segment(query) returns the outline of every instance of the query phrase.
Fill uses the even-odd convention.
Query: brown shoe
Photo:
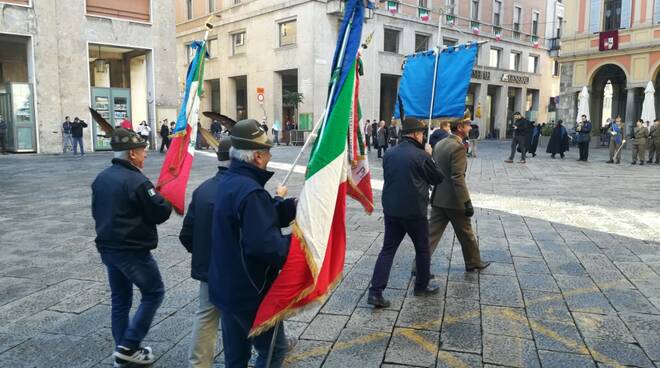
[[[503,162],[508,163],[513,163],[513,160],[506,160]]]
[[[492,262],[481,262],[481,264],[477,266],[467,266],[466,264],[466,272],[480,271],[488,267],[491,263]]]

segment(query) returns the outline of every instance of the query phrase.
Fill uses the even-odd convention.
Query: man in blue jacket
[[[443,176],[431,156],[432,149],[429,144],[424,145],[424,133],[427,129],[424,123],[414,118],[405,118],[401,132],[403,136],[399,144],[386,151],[383,162],[384,182],[382,197],[385,231],[382,249],[376,262],[371,281],[367,303],[378,308],[388,307],[391,303],[383,297],[383,292],[386,287],[395,254],[403,238],[408,234],[414,245],[416,257],[416,277],[414,291],[414,296],[426,296],[437,294],[440,289],[436,286],[429,286],[430,269],[429,231],[427,218],[430,185],[437,185],[443,180]]]
[[[208,275],[208,285],[211,302],[223,312],[221,317],[225,362],[226,368],[247,367],[253,345],[258,354],[255,367],[264,368],[275,327],[251,339],[248,335],[258,308],[285,262],[289,250],[290,236],[282,235],[281,228],[288,226],[295,216],[293,201],[289,201],[290,206],[278,204],[287,193],[287,187],[278,186],[277,191],[278,196],[273,199],[264,187],[273,174],[265,169],[271,158],[270,148],[274,145],[255,119],[239,121],[232,129],[230,154],[231,160],[230,167],[219,180],[213,214],[211,260]],[[279,325],[270,367],[280,367],[292,343],[285,338],[283,326]]]
[[[171,214],[171,205],[157,193],[153,185],[142,172],[147,155],[146,151],[147,143],[135,132],[122,128],[117,128],[111,140],[111,147],[114,152],[114,158],[111,166],[100,173],[92,184],[92,211],[97,235],[95,242],[103,263],[106,265],[111,292],[112,304],[112,332],[116,348],[114,354],[114,367],[128,367],[131,363],[143,365],[151,364],[155,360],[151,348],[140,346],[148,332],[155,314],[164,297],[164,287],[157,263],[151,254],[151,250],[157,248],[158,240],[156,225],[165,222]],[[142,295],[140,305],[131,321],[129,315],[133,298],[133,285],[137,286]]]
[[[579,147],[579,159],[576,161],[588,161],[590,139],[591,135],[592,125],[587,119],[587,115],[582,115],[581,120],[576,127],[578,147]]]
[[[212,368],[221,311],[210,302],[207,280],[211,253],[211,235],[213,210],[220,177],[227,171],[226,163],[229,159],[229,151],[231,144],[230,137],[224,137],[219,143],[217,151],[217,158],[221,163],[215,176],[203,182],[194,192],[179,235],[179,239],[185,248],[192,254],[191,269],[191,277],[200,282],[199,291],[199,304],[195,316],[192,332],[192,338],[189,356],[190,368]]]

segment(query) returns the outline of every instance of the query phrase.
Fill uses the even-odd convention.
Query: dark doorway
[[[282,80],[282,116],[285,123],[290,119],[294,124],[298,125],[297,106],[293,106],[288,103],[286,96],[292,93],[298,93],[298,73],[297,69],[292,69],[279,72],[281,76]]]
[[[236,120],[238,121],[243,120],[248,118],[247,89],[247,76],[239,76],[233,78],[235,82],[236,104]]]
[[[626,124],[626,132],[629,132],[629,126],[632,122],[625,121],[626,117],[626,88],[627,82],[625,72],[618,66],[612,64],[608,64],[599,68],[595,73],[592,79],[590,101],[590,115],[592,123],[594,127],[593,131],[600,131],[601,126],[605,122],[607,118],[614,118],[620,115]],[[607,99],[611,99],[611,109],[605,109],[611,111],[611,116],[603,116],[606,93],[606,86],[608,91]]]
[[[219,113],[221,113],[220,92],[220,81],[219,79],[215,79],[209,81],[211,85],[211,107],[212,111]]]
[[[391,121],[394,113],[394,106],[395,106],[400,76],[394,75],[381,74],[380,101],[380,120],[384,120],[388,125]]]

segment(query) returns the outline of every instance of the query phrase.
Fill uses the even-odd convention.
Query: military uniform
[[[640,165],[644,165],[647,140],[649,133],[648,129],[643,126],[639,128],[636,127],[634,128],[632,156],[633,160],[632,164],[636,164],[636,163],[639,158]]]
[[[466,269],[480,268],[482,264],[478,244],[471,226],[471,221],[466,212],[473,209],[465,177],[467,166],[467,155],[460,137],[452,134],[447,138],[439,142],[434,148],[433,157],[445,180],[434,187],[431,202],[431,216],[429,222],[430,252],[433,253],[449,222],[450,221],[461,246]]]
[[[609,155],[610,159],[607,163],[612,163],[616,162],[618,165],[620,162],[621,152],[620,148],[623,143],[623,138],[625,135],[623,126],[619,127],[618,130],[614,128],[615,122],[612,122],[607,132],[610,138],[609,147]]]
[[[652,163],[655,154],[655,163],[658,164],[660,163],[660,124],[654,124],[650,129],[648,146],[649,144],[649,154],[648,163]]]

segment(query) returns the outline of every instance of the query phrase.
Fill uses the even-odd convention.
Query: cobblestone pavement
[[[395,260],[386,296],[393,301],[391,308],[376,311],[366,304],[366,291],[383,236],[382,210],[365,216],[356,202],[348,200],[348,244],[344,279],[324,304],[288,320],[286,331],[301,340],[287,360],[289,367],[478,367],[482,366],[540,367],[650,367],[660,365],[660,166],[605,165],[605,149],[592,150],[590,163],[575,162],[575,149],[563,160],[552,160],[545,154],[529,159],[527,165],[502,163],[508,152],[507,142],[481,142],[478,158],[470,159],[469,182],[477,212],[474,218],[483,258],[495,263],[481,274],[465,273],[460,249],[450,229],[446,232],[433,258],[432,271],[444,291],[436,298],[413,298],[410,271],[414,250],[406,238]],[[94,229],[90,211],[90,184],[97,173],[109,164],[110,153],[97,153],[80,160],[61,156],[10,156],[0,158],[0,367],[110,367],[111,346],[109,295],[105,272],[94,246]],[[159,228],[160,244],[155,253],[168,291],[147,340],[159,357],[153,367],[185,367],[193,315],[196,305],[197,283],[190,278],[189,256],[177,239],[182,220],[176,215]],[[191,178],[191,189],[213,174],[216,161],[209,155],[199,154]],[[296,148],[278,147],[273,150],[274,167],[283,168],[297,154]],[[163,156],[155,152],[148,160],[146,173],[155,180]],[[380,164],[372,151],[374,186],[382,185]],[[299,193],[303,176],[294,174],[289,193]],[[269,185],[271,190],[286,172],[280,169]],[[224,366],[220,343],[215,366]]]

